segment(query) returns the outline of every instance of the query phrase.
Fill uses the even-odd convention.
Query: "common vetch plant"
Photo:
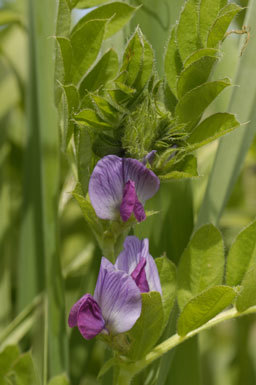
[[[235,3],[224,0],[186,0],[177,21],[170,29],[164,56],[164,75],[159,75],[154,50],[139,26],[129,35],[121,53],[115,46],[114,35],[127,27],[128,23],[140,8],[138,1],[124,2],[101,0],[59,0],[56,21],[56,34],[45,39],[38,38],[42,30],[45,38],[48,23],[32,19],[46,6],[39,0],[29,2],[29,23],[31,63],[30,125],[29,150],[38,157],[34,174],[38,184],[32,197],[39,196],[40,205],[32,204],[39,211],[25,211],[22,235],[34,230],[31,217],[41,217],[35,242],[42,255],[36,258],[37,273],[33,277],[34,286],[41,272],[44,276],[42,285],[36,286],[36,296],[32,302],[27,304],[28,294],[20,296],[19,303],[27,305],[17,318],[0,333],[0,342],[3,348],[0,354],[0,383],[11,384],[69,385],[69,379],[60,372],[70,372],[67,363],[67,340],[69,339],[72,360],[82,367],[84,353],[102,364],[97,379],[92,378],[92,383],[123,385],[141,383],[163,385],[168,382],[155,362],[184,342],[203,331],[230,319],[256,312],[256,274],[255,251],[256,227],[255,220],[238,235],[225,257],[223,237],[217,227],[209,223],[195,229],[177,264],[173,263],[171,255],[150,255],[151,238],[134,236],[139,225],[153,215],[155,229],[159,226],[158,206],[148,211],[147,202],[160,194],[164,184],[169,183],[171,192],[173,181],[199,177],[196,150],[239,127],[240,123],[234,114],[207,108],[232,83],[228,76],[221,79],[216,77],[215,70],[222,57],[222,44],[231,34],[229,26],[243,9]],[[58,258],[57,223],[65,214],[65,207],[72,197],[76,203],[72,210],[80,209],[86,222],[86,242],[92,246],[93,252],[87,250],[61,269]],[[43,350],[39,348],[34,355],[36,370],[30,353],[21,354],[17,346],[8,346],[9,341],[21,341],[31,329],[32,325],[38,326],[33,332],[40,340]],[[38,69],[47,67],[45,59],[51,50],[46,48],[47,43],[55,45],[55,63],[48,62],[54,82],[50,102]],[[77,279],[82,276],[84,268],[89,282],[80,294],[71,292],[78,288]],[[7,12],[2,14],[3,24],[16,23],[22,24],[22,20]],[[89,10],[73,25],[73,11],[79,8]],[[72,365],[75,385],[80,382],[79,369]],[[58,128],[56,115],[44,115],[45,111],[58,111]],[[33,248],[22,247],[23,259],[28,249],[30,254]],[[59,175],[59,149],[63,174]],[[250,29],[242,26],[241,35]],[[242,54],[250,43],[247,38]],[[66,334],[64,323],[70,327]],[[46,130],[48,117],[50,130]],[[64,319],[65,308],[69,316]],[[38,104],[33,110],[33,101]],[[27,267],[21,263],[22,271]],[[44,336],[40,328],[43,323]],[[169,364],[163,369],[168,372]],[[62,232],[68,231],[63,225]]]

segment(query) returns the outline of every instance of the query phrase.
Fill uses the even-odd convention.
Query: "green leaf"
[[[109,4],[103,5],[95,9],[88,13],[77,23],[72,32],[72,36],[75,33],[89,21],[94,20],[104,19],[109,19],[109,20],[106,26],[105,34],[104,39],[106,39],[110,37],[123,28],[125,24],[127,24],[130,19],[134,13],[138,9],[123,2],[112,2]]]
[[[226,283],[231,286],[240,285],[247,271],[256,261],[256,221],[255,221],[241,231],[235,240],[230,249],[227,257],[226,278]]]
[[[74,130],[74,123],[72,119],[74,113],[77,109],[79,104],[79,97],[77,89],[74,85],[70,84],[62,87],[63,89],[63,141],[62,148],[63,146],[63,151],[65,151],[68,145]]]
[[[199,117],[210,104],[218,95],[220,92],[231,84],[229,79],[225,79],[221,80],[215,81],[205,83],[197,87],[190,91],[185,95],[182,98],[178,103],[175,110],[175,114],[177,117],[179,122],[182,123],[190,122]]]
[[[18,358],[20,354],[20,351],[18,346],[16,345],[9,345],[11,346],[7,346],[0,354],[0,381],[2,378],[2,376],[6,375],[9,371],[15,362]]]
[[[190,155],[185,156],[182,160],[173,166],[173,171],[171,171],[163,175],[159,175],[160,180],[166,181],[164,180],[179,179],[180,179],[196,177],[198,176],[197,167],[197,160],[195,156],[190,154]]]
[[[248,44],[247,49],[239,60],[239,66],[236,74],[234,83],[239,86],[233,88],[228,110],[238,115],[241,122],[249,122],[246,127],[235,130],[225,137],[221,138],[212,169],[211,173],[208,179],[208,184],[204,198],[198,214],[197,226],[211,222],[217,224],[221,217],[226,204],[241,171],[247,153],[256,133],[256,118],[255,109],[256,99],[255,95],[256,83],[256,61],[255,48],[253,44]],[[251,25],[251,35],[256,33],[256,2],[254,1],[249,3],[249,7],[246,13],[246,18],[243,25]]]
[[[199,33],[201,41],[204,46],[206,46],[207,38],[209,31],[211,28],[217,17],[220,10],[223,5],[223,0],[201,0],[200,6],[199,17]]]
[[[71,36],[71,43],[73,56],[72,65],[72,78],[74,83],[77,83],[82,77],[89,69],[96,59],[100,51],[101,46],[105,32],[105,28],[107,20],[93,20],[87,22],[80,28],[74,32]]]
[[[21,355],[19,359],[15,362],[10,371],[10,373],[7,378],[11,381],[11,384],[16,385],[27,385],[29,384],[38,385],[39,383],[38,377],[37,377],[35,369],[32,358],[31,353],[26,353]]]
[[[172,29],[165,56],[164,66],[165,70],[165,74],[167,82],[174,96],[177,96],[176,87],[176,83],[177,77],[180,73],[182,69],[182,64],[176,41],[176,27],[175,25]]]
[[[127,45],[123,57],[123,61],[122,66],[120,71],[122,75],[118,79],[118,81],[126,84],[131,87],[133,86],[142,67],[143,61],[143,44],[141,31],[138,27],[135,32],[132,36]]]
[[[186,305],[180,315],[177,325],[177,331],[180,336],[184,336],[193,330],[203,325],[222,311],[228,306],[231,305],[236,295],[236,291],[232,288],[227,286],[215,286],[206,290],[197,296],[191,299]]]
[[[250,307],[256,305],[256,264],[254,264],[248,271],[245,276],[242,282],[242,289],[238,296],[236,303],[236,307],[239,312],[242,312],[246,310]]]
[[[187,59],[184,64],[184,68],[188,67],[189,66],[194,62],[199,60],[200,59],[205,56],[215,57],[218,60],[220,55],[219,50],[212,48],[202,48],[192,53]]]
[[[204,290],[212,286],[222,284],[224,271],[224,250],[222,237],[217,228],[210,224],[202,227],[195,233],[193,235],[187,247],[181,257],[178,269],[178,301],[180,308],[183,308],[187,301]]]
[[[93,157],[92,150],[92,143],[90,135],[87,129],[84,127],[80,130],[76,130],[75,140],[76,152],[78,175],[78,179],[80,183],[83,194],[86,195],[88,188],[89,180],[91,171],[92,155]]]
[[[113,0],[70,0],[72,4],[73,7],[84,9],[86,8],[90,8],[107,3],[111,2]]]
[[[148,293],[142,293],[142,309],[140,317],[137,321],[132,329],[128,333],[129,338],[131,341],[130,351],[129,349],[128,355],[132,360],[136,360],[144,356],[148,353],[158,340],[162,332],[163,322],[164,316],[163,311],[163,307],[161,299],[161,295],[157,292],[150,292]]]
[[[90,94],[91,99],[98,114],[103,120],[113,125],[119,124],[118,123],[120,118],[119,117],[118,111],[109,103],[107,99],[101,96],[94,94]]]
[[[224,37],[229,25],[233,19],[243,8],[233,3],[229,3],[231,4],[226,5],[220,12],[208,35],[207,42],[207,46],[210,47],[216,47],[217,45]]]
[[[199,0],[187,0],[185,4],[184,8],[181,13],[179,21],[177,28],[177,41],[178,49],[183,63],[189,55],[201,47],[198,34],[198,6]]]
[[[73,192],[73,197],[75,198],[79,205],[86,221],[91,228],[95,235],[98,240],[102,237],[103,232],[103,228],[98,217],[97,217],[95,212],[90,202],[85,198],[81,195],[80,195],[75,192]]]
[[[178,79],[177,86],[177,93],[179,98],[180,98],[189,91],[207,81],[208,79],[214,64],[217,62],[216,56],[205,56],[194,62],[185,68],[181,73]]]
[[[116,74],[117,76],[118,66],[119,66],[117,53],[112,49],[110,49],[104,54],[92,69],[83,79],[79,87],[79,92],[82,98],[85,94],[87,89],[89,91],[94,91],[105,85],[109,81],[115,78]]]
[[[48,385],[69,385],[70,383],[66,375],[64,374],[62,375],[60,375],[56,376],[49,381]]]
[[[215,140],[220,137],[232,131],[236,127],[240,125],[236,118],[233,114],[225,113],[217,113],[207,118],[196,127],[192,132],[187,141],[192,151],[200,147],[205,145],[210,142]]]
[[[166,257],[155,258],[155,263],[156,263],[159,275],[161,285],[162,289],[162,300],[164,317],[163,322],[163,328],[165,328],[170,316],[171,311],[173,307],[176,294],[176,267],[173,262],[172,262]]]
[[[174,114],[177,103],[178,102],[175,96],[171,90],[168,84],[165,81],[164,86],[164,102],[167,109],[168,110],[173,114]]]
[[[99,129],[100,132],[103,129],[111,129],[112,127],[110,124],[106,123],[98,116],[94,110],[88,109],[84,109],[74,116],[75,120],[79,123],[85,124],[85,126],[93,127],[94,128]]]
[[[69,39],[65,37],[57,37],[57,42],[58,44],[56,57],[55,76],[57,80],[64,84],[70,81],[71,79],[72,54],[72,50],[71,43]]]
[[[140,71],[137,77],[134,85],[138,92],[139,91],[143,89],[143,88],[150,78],[152,74],[153,69],[154,55],[152,47],[149,43],[144,37],[142,34],[143,52],[142,63]]]
[[[56,30],[56,36],[59,37],[68,37],[70,32],[71,20],[71,11],[68,2],[68,0],[59,0],[58,11],[57,21]]]

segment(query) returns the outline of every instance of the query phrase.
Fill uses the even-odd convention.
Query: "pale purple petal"
[[[99,218],[113,220],[119,218],[119,211],[123,196],[124,183],[122,159],[114,155],[109,155],[104,157],[98,162],[93,171],[89,183],[89,194],[92,205],[96,213]]]
[[[95,300],[91,295],[87,295],[87,298],[82,303],[79,308],[77,319],[77,325],[80,332],[84,338],[89,340],[93,338],[97,335],[103,330],[105,326],[105,322],[102,316],[101,310],[98,304]]]
[[[140,290],[141,293],[149,292],[150,291],[146,276],[145,269],[146,263],[146,259],[142,257],[140,260],[139,264],[136,267],[132,273],[131,276]]]
[[[151,165],[153,162],[155,158],[157,151],[155,150],[153,150],[150,152],[145,156],[144,157],[142,161],[142,162],[145,166],[147,163],[147,162]]]
[[[102,262],[98,279],[94,295],[94,298],[101,308],[103,317],[106,323],[106,329],[115,335],[130,330],[140,316],[141,310],[141,298],[140,291],[132,277],[122,271],[116,270],[114,266],[106,262],[105,258],[102,258]]]
[[[157,291],[162,295],[161,283],[160,282],[158,271],[156,264],[153,258],[149,253],[147,259],[147,265],[146,263],[145,270],[147,279],[150,291]]]
[[[122,202],[120,208],[120,214],[123,221],[126,222],[130,217],[134,209],[135,204],[137,196],[136,197],[135,184],[134,182],[129,180],[125,185]]]
[[[139,263],[142,254],[143,246],[143,241],[141,241],[135,236],[127,236],[124,242],[124,249],[119,255],[116,260],[115,267],[119,270],[121,270],[127,273],[127,274],[131,274]],[[146,254],[144,251],[143,256]]]
[[[158,177],[150,170],[146,167],[139,161],[135,159],[127,158],[123,158],[123,170],[124,180],[125,184],[128,180],[133,180],[135,183],[136,192],[139,200],[144,205],[146,201],[155,195],[159,188],[160,182]]]

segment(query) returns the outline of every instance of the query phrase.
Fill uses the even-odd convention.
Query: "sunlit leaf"
[[[242,9],[241,7],[233,3],[230,3],[225,6],[220,12],[208,35],[207,42],[207,46],[210,47],[216,47],[217,44],[223,39],[228,28],[235,15],[237,15]]]
[[[246,310],[250,307],[256,305],[256,264],[254,263],[245,275],[245,276],[241,284],[242,288],[242,289],[238,296],[236,303],[236,307],[239,312],[242,312]]]
[[[200,4],[200,9],[199,13],[200,17],[199,22],[199,32],[200,38],[204,46],[206,45],[208,33],[216,19],[220,10],[224,5],[224,1],[223,0],[202,0]]]
[[[178,267],[178,301],[180,308],[183,308],[187,301],[204,290],[212,286],[222,284],[224,271],[224,252],[223,241],[220,233],[217,228],[212,225],[205,225],[198,230],[192,237],[180,260],[180,263]]]
[[[201,85],[186,93],[183,97],[178,103],[175,110],[175,114],[178,118],[178,122],[188,122],[193,120],[200,116],[203,112],[218,95],[221,91],[230,85],[230,79],[224,79],[222,80],[214,81],[205,83]]]
[[[181,13],[179,21],[177,28],[177,39],[178,49],[183,63],[191,53],[200,48],[201,48],[201,44],[198,38],[198,23],[199,19],[198,10],[199,0],[187,0],[185,4],[184,8]]]
[[[171,35],[168,44],[166,52],[164,66],[165,64],[165,73],[166,79],[171,91],[172,91],[173,95],[177,96],[176,85],[177,76],[180,74],[182,68],[182,64],[179,52],[177,47],[176,40],[176,26],[174,26],[171,32]]]
[[[116,52],[112,48],[104,54],[92,69],[83,79],[79,87],[79,91],[82,98],[85,94],[86,90],[93,91],[98,89],[103,86],[109,81],[113,79],[117,75],[118,67],[118,57]]]
[[[77,23],[72,32],[73,35],[89,21],[100,19],[109,19],[109,20],[106,26],[105,34],[104,38],[106,39],[110,37],[121,29],[130,19],[134,13],[138,9],[123,2],[112,2],[109,4],[103,5],[95,9],[88,13]]]
[[[217,113],[207,118],[203,121],[193,130],[191,134],[188,138],[187,141],[192,150],[196,149],[212,141],[217,139],[217,138],[230,132],[236,127],[239,126],[239,123],[234,115],[227,113]]]
[[[105,28],[107,20],[93,20],[87,22],[80,28],[75,31],[71,36],[71,43],[73,56],[72,59],[72,78],[74,83],[77,83],[86,73],[96,59],[99,53],[105,32]]]
[[[226,278],[226,283],[231,286],[240,285],[245,275],[247,271],[251,266],[252,264],[256,263],[256,221],[255,221],[241,231],[235,240],[230,249],[227,257]]]
[[[180,98],[189,91],[207,81],[212,70],[213,66],[217,60],[215,56],[205,56],[194,62],[185,68],[180,74],[177,84],[177,93],[179,98]]]
[[[179,317],[177,325],[177,330],[179,335],[184,336],[191,331],[203,325],[222,311],[228,306],[232,303],[237,293],[232,287],[224,286],[215,286],[206,290],[197,296],[191,299],[185,306]]]

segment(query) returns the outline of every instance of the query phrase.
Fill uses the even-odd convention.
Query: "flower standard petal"
[[[116,270],[114,266],[111,268],[110,263],[106,263],[105,258],[102,258],[102,262],[98,279],[94,295],[94,298],[101,308],[103,317],[106,323],[106,329],[113,334],[118,334],[130,330],[140,316],[141,310],[141,298],[140,291],[132,277],[122,271]]]
[[[124,180],[125,184],[128,180],[134,180],[135,184],[136,191],[139,201],[143,204],[149,199],[155,195],[159,188],[160,182],[159,178],[155,174],[139,161],[135,159],[129,158],[123,158],[123,170]]]
[[[130,275],[134,270],[138,264],[140,260],[143,247],[143,243],[135,236],[127,236],[124,242],[124,249],[119,255],[117,258],[115,265],[116,268],[125,272]],[[144,252],[143,257],[145,254]]]
[[[98,162],[93,171],[89,183],[89,189],[88,189],[91,202],[98,217],[104,219],[108,219],[112,220],[117,219],[119,215],[119,211],[123,196],[124,183],[123,176],[123,170],[122,159],[114,155],[109,155],[104,157]]]

